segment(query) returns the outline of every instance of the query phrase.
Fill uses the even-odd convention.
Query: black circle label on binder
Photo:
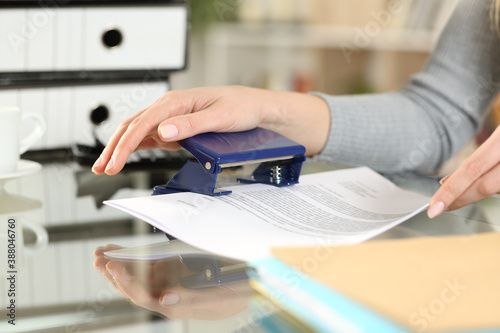
[[[94,125],[98,125],[100,124],[109,118],[109,111],[107,107],[103,105],[99,105],[91,111],[90,115],[90,119],[91,121]]]
[[[113,48],[117,47],[121,44],[123,40],[123,36],[120,30],[116,29],[110,29],[105,32],[104,33],[102,37],[102,41],[105,46],[109,48]]]

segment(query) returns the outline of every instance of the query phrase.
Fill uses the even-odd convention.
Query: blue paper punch
[[[275,132],[261,128],[256,128],[250,131],[227,133],[205,133],[180,141],[180,145],[191,153],[196,158],[188,160],[175,176],[164,185],[154,187],[153,195],[183,192],[187,191],[211,195],[218,195],[231,193],[231,191],[217,191],[215,187],[218,175],[224,168],[238,166],[246,164],[259,164],[249,178],[237,178],[240,183],[261,183],[279,186],[285,186],[298,183],[302,164],[305,159],[305,147]]]

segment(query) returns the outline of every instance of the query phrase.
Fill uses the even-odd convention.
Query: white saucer
[[[7,180],[21,177],[32,174],[41,170],[42,166],[42,165],[36,162],[27,160],[20,160],[18,163],[17,170],[11,173],[5,174],[0,174],[0,181],[3,180]]]

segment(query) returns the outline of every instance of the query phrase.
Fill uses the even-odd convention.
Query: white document
[[[216,254],[245,261],[250,261],[269,256],[271,248],[285,246],[317,246],[349,244],[358,243],[373,237],[391,228],[422,211],[427,207],[430,198],[400,188],[369,168],[363,167],[312,174],[301,176],[299,184],[286,187],[277,187],[261,184],[241,185],[224,188],[234,191],[230,195],[210,196],[186,192],[181,193],[107,201],[103,203],[127,212],[145,221],[159,229],[191,245]]]
[[[209,253],[192,246],[178,240],[173,240],[169,241],[165,240],[164,242],[129,248],[125,248],[104,252],[105,257],[109,259],[120,260],[130,260],[153,261],[179,257],[179,256],[186,257],[190,256],[199,257],[208,256]]]

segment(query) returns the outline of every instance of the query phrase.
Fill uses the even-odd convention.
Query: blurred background
[[[270,89],[304,91],[319,90],[327,93],[338,94],[385,91],[398,88],[408,79],[409,75],[421,69],[454,5],[456,0],[427,1],[423,0],[310,0],[191,0],[191,30],[188,69],[173,76],[172,88],[177,89],[216,84],[239,84]]]
[[[191,9],[191,29],[187,70],[172,75],[172,89],[182,89],[200,86],[235,84],[277,90],[291,90],[300,92],[319,91],[331,94],[350,94],[380,92],[400,89],[412,74],[422,69],[457,1],[453,0],[428,1],[424,0],[307,0],[191,0]],[[481,133],[441,170],[439,174],[447,174],[453,170],[481,143],[486,139],[499,123],[500,115],[500,104],[496,101]]]

